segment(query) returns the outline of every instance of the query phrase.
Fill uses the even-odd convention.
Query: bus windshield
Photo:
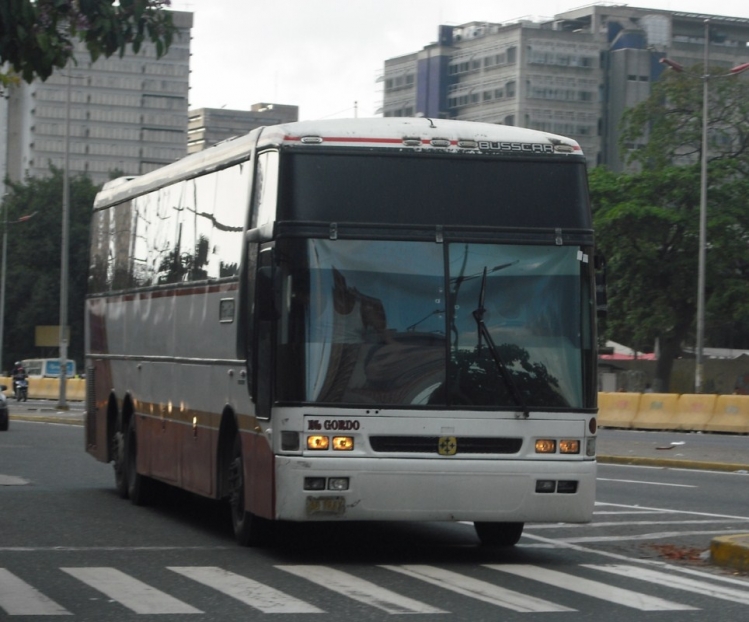
[[[592,329],[582,306],[589,304],[587,251],[581,247],[387,241],[285,239],[280,242],[283,298],[277,377],[277,399],[288,402],[410,407],[482,407],[513,410],[522,407],[568,409],[590,406],[584,386]],[[483,338],[474,312],[480,307],[489,339]]]

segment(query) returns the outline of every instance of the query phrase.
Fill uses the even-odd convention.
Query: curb
[[[84,423],[82,418],[73,416],[67,416],[41,415],[37,416],[12,414],[10,417],[10,421],[25,421],[64,424],[83,426]]]
[[[749,571],[749,534],[737,534],[733,535],[716,537],[712,539],[710,548],[711,560],[714,564],[725,567],[729,567],[744,572]]]
[[[734,472],[749,473],[749,464],[726,463],[688,460],[651,458],[623,456],[615,456],[597,455],[597,462],[604,464],[616,464],[659,467],[668,468],[693,469],[729,472]]]

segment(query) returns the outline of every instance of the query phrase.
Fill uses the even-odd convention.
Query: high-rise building
[[[243,135],[258,127],[298,121],[299,110],[298,106],[267,103],[252,104],[250,111],[207,108],[189,110],[187,153],[195,153],[223,141],[234,137]]]
[[[165,56],[157,59],[154,44],[144,44],[137,55],[128,49],[122,58],[118,55],[91,62],[83,45],[78,43],[76,52],[77,64],[70,63],[66,69],[57,71],[45,81],[36,80],[29,84],[23,83],[10,89],[5,118],[5,139],[0,145],[5,147],[5,170],[11,180],[19,180],[26,176],[44,176],[49,174],[50,164],[62,169],[68,143],[70,175],[86,172],[96,184],[106,181],[114,174],[139,175],[179,159],[186,154],[188,105],[191,13],[174,11],[172,15],[179,32]],[[66,141],[66,118],[69,118],[69,141]]]
[[[710,65],[730,67],[749,61],[749,19],[619,6],[592,5],[559,14],[549,21],[522,20],[508,23],[473,22],[457,26],[440,26],[437,41],[413,53],[384,61],[384,95],[382,113],[386,116],[411,116],[417,114],[438,118],[453,118],[522,126],[574,137],[580,143],[591,165],[605,164],[617,171],[623,168],[619,147],[619,129],[623,111],[649,97],[651,85],[665,68],[658,60],[667,56],[686,66],[702,63],[705,44],[705,19],[710,19]]]

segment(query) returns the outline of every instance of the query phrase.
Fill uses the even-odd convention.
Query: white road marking
[[[728,535],[736,533],[736,528],[732,530],[716,530],[694,531],[677,531],[659,532],[626,536],[618,535],[582,537],[576,538],[564,538],[557,541],[559,541],[571,544],[578,544],[602,542],[613,541],[632,541],[643,540],[664,539],[700,535]]]
[[[275,566],[277,568],[303,578],[316,584],[344,595],[357,601],[377,608],[391,614],[438,614],[447,612],[416,600],[401,595],[350,574],[339,571],[329,567],[308,565],[294,565],[292,566]]]
[[[120,571],[114,568],[106,567],[87,567],[83,568],[60,568],[65,572],[93,588],[103,593],[113,600],[138,614],[198,614],[203,612]]]
[[[568,612],[576,610],[544,600],[450,571],[426,565],[416,565],[394,566],[386,565],[382,567],[466,596],[497,606],[523,613],[532,612]]]
[[[239,601],[265,613],[303,614],[308,613],[325,613],[321,609],[278,590],[248,578],[225,570],[218,567],[169,567],[167,568],[190,579],[210,587]]]
[[[586,529],[617,526],[642,526],[665,525],[699,525],[732,524],[749,522],[744,519],[710,519],[708,520],[674,520],[652,521],[621,521],[595,522],[580,524],[567,523],[557,524],[547,524],[529,525],[525,528],[536,530],[553,529]]]
[[[621,483],[627,483],[647,485],[662,486],[672,487],[693,488],[699,488],[695,485],[688,485],[668,483],[658,482],[652,482],[636,480],[616,479],[606,478],[602,478],[598,477],[596,481],[601,481]]]
[[[538,566],[516,564],[487,564],[486,567],[544,583],[587,596],[603,600],[643,611],[679,611],[694,610],[697,608],[613,586],[565,573],[552,570]]]
[[[596,502],[596,506],[602,506],[626,508],[639,511],[644,510],[648,510],[660,512],[668,514],[679,514],[717,518],[744,520],[749,521],[749,515],[740,516],[701,512],[681,510],[677,510],[662,508],[654,508],[645,506],[620,504],[601,502]]]
[[[37,616],[56,615],[72,615],[67,610],[4,568],[0,568],[0,609],[4,610],[8,615],[33,615]]]
[[[676,589],[683,590],[733,602],[749,605],[749,592],[712,584],[705,581],[699,581],[652,570],[626,565],[582,565],[585,567],[592,568],[617,575],[646,581]]]
[[[592,554],[598,556],[625,562],[629,564],[634,562],[644,567],[653,567],[664,568],[672,572],[679,574],[685,574],[724,583],[734,584],[746,588],[748,583],[744,580],[737,579],[720,575],[715,575],[683,566],[672,565],[659,560],[636,559],[608,551],[586,547],[560,540],[553,539],[533,534],[524,534],[524,538],[537,541],[539,543],[553,544],[560,548],[565,548],[586,554]]]

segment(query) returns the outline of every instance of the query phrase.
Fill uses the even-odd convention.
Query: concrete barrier
[[[704,427],[704,431],[715,432],[724,432],[745,434],[749,434],[749,396],[743,395],[721,395],[717,397],[713,415]]]
[[[605,427],[630,429],[638,411],[641,394],[637,393],[611,392],[599,392],[598,397],[599,410],[598,421],[599,425]]]
[[[677,407],[679,395],[675,394],[655,393],[643,393],[639,402],[639,406],[638,411],[631,426],[636,429],[663,430],[672,430],[676,429],[678,413]]]
[[[55,378],[29,378],[29,398],[34,399],[46,399],[55,400],[59,399],[59,379]],[[75,378],[66,379],[66,399],[73,401],[83,401],[85,398],[85,379]],[[12,396],[13,392],[11,378],[0,376],[0,384],[6,386],[6,396]]]
[[[683,394],[678,397],[677,404],[677,414],[674,420],[675,427],[671,429],[694,431],[703,431],[709,420],[713,417],[717,398],[716,394]]]

